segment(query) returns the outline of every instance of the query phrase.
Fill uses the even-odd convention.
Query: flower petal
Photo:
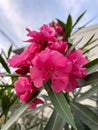
[[[41,72],[38,68],[34,67],[33,66],[30,70],[31,76],[31,78],[36,88],[40,88],[43,84],[43,80]]]
[[[69,82],[69,80],[67,76],[62,77],[64,76],[60,77],[57,77],[52,79],[52,88],[54,92],[58,92],[57,93],[62,91],[65,90],[65,89],[67,86]]]

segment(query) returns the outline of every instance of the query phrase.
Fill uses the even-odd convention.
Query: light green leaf
[[[84,124],[88,126],[91,130],[98,130],[98,116],[89,108],[88,107],[75,102],[73,102],[72,104],[71,102],[71,107],[73,111],[73,112],[77,113]]]
[[[87,98],[88,98],[95,93],[98,92],[98,85],[96,86],[93,85],[92,88],[82,94],[81,95],[80,97],[75,100],[77,101],[81,101]]]
[[[58,114],[55,110],[54,110],[50,118],[49,117],[49,121],[48,121],[46,126],[44,130],[60,130],[64,128],[65,122]]]
[[[50,98],[50,99],[54,106],[56,110],[60,115],[67,123],[71,125],[76,129],[76,127],[74,121],[73,114],[72,116],[71,110],[69,104],[68,104],[66,99],[63,94],[64,93],[56,93],[52,91],[50,86],[48,85],[46,85],[45,88]]]
[[[23,105],[18,109],[14,112],[14,113],[9,119],[6,123],[6,125],[5,123],[1,129],[2,130],[9,130],[9,129],[19,118],[27,109],[29,104],[30,104],[31,100],[29,103]],[[32,110],[32,113],[37,112],[35,111],[40,110],[50,105],[51,104],[47,104],[43,105],[39,107],[37,107],[37,108]],[[25,113],[25,115],[29,113],[31,113],[29,112],[27,113]]]

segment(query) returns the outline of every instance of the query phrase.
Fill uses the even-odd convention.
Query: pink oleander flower
[[[14,83],[16,93],[20,100],[25,103],[28,102],[37,91],[37,90],[34,86],[34,84],[33,86],[30,78],[23,77],[19,77],[19,78],[15,83],[15,85]]]
[[[11,66],[14,68],[19,67],[28,67],[31,63],[31,61],[34,57],[40,50],[40,45],[33,42],[32,44],[27,47],[29,48],[26,48],[19,56],[18,54],[14,55],[11,59],[8,59],[8,62],[10,65]]]
[[[63,41],[59,41],[52,43],[47,47],[52,50],[56,50],[63,54],[65,54],[68,48],[67,42]]]
[[[49,41],[50,42],[55,41],[56,40],[55,35],[55,29],[54,28],[44,24],[40,29],[39,33],[38,31],[32,31],[29,29],[28,28],[26,29],[28,32],[27,36],[31,37],[32,38],[26,41],[27,42],[32,42],[30,43],[35,42],[36,42],[40,44],[44,47],[45,46],[46,47]]]
[[[30,70],[31,78],[35,86],[35,87],[39,88],[42,87],[43,83],[49,81],[47,80],[51,80],[51,86],[53,91],[56,92],[60,92],[64,90],[68,87],[69,81],[69,74],[72,70],[72,63],[65,57],[60,53],[57,51],[47,49],[43,51],[36,56],[32,61],[32,65],[33,65],[31,69]]]
[[[31,104],[29,105],[29,109],[33,109],[37,107],[37,105],[42,104],[44,104],[44,101],[38,98],[35,98]]]
[[[75,89],[76,87],[77,89],[78,83],[77,79],[82,78],[84,78],[86,76],[87,70],[84,66],[83,68],[84,65],[88,63],[88,61],[83,55],[83,54],[82,50],[75,50],[73,51],[69,54],[67,58],[72,62],[72,67],[73,65],[72,70],[69,76],[70,79],[69,86],[67,91],[71,91]]]

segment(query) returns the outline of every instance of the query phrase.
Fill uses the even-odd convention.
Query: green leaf
[[[90,109],[88,107],[75,102],[73,102],[72,104],[71,102],[71,107],[73,111],[74,112],[78,114],[80,118],[81,121],[92,130],[98,130],[98,116]]]
[[[80,118],[80,115],[76,112],[74,112],[74,116],[76,125],[78,129],[79,130],[92,130],[86,126],[82,121]],[[72,128],[72,130],[73,130],[73,129]]]
[[[66,39],[68,39],[68,36],[69,38],[72,30],[72,18],[70,14],[67,19],[67,21],[65,31],[66,35]]]
[[[93,38],[94,38],[95,34],[93,34],[90,38],[84,45],[81,49],[82,50],[90,43]]]
[[[98,64],[98,58],[95,59],[91,61],[87,64],[84,66],[87,68],[89,68],[97,64]]]
[[[1,102],[2,100],[2,109],[4,114],[6,115],[9,110],[10,104],[10,98],[6,95],[3,96]]]
[[[11,45],[8,51],[8,53],[7,60],[9,58],[12,51],[12,49],[13,45]]]
[[[18,109],[14,112],[14,114],[8,119],[10,120],[6,120],[8,121],[2,126],[1,130],[11,130],[9,128],[16,122],[23,113],[27,110],[28,106],[32,101],[31,101],[28,103],[23,105]],[[31,110],[33,111],[29,111],[28,113],[25,113],[25,115],[28,115],[29,112],[31,113],[32,112],[33,113],[44,108],[45,107],[49,106],[51,104],[47,105],[49,104],[44,104],[46,105],[43,105],[39,107],[36,107],[38,108]]]
[[[0,62],[4,68],[9,74],[10,72],[10,70],[6,62],[2,56],[1,54],[0,57]]]
[[[45,88],[48,94],[50,99],[54,106],[56,110],[60,115],[67,123],[71,125],[76,129],[76,127],[74,121],[73,114],[72,116],[71,110],[69,104],[68,104],[66,99],[63,94],[64,93],[56,93],[52,91],[50,85],[48,85],[46,84]]]
[[[49,119],[49,120],[44,130],[60,130],[64,128],[65,122],[58,114],[55,110],[54,110],[50,118]]]
[[[62,21],[58,19],[56,19],[61,27],[62,27],[62,28],[65,32],[66,26],[66,24]]]
[[[95,72],[90,74],[84,79],[79,79],[79,86],[82,87],[89,85],[96,84],[98,83],[98,72]]]
[[[81,101],[87,98],[88,98],[95,93],[98,92],[98,85],[96,86],[97,85],[93,85],[92,88],[85,92],[78,98],[77,97],[76,101]]]
[[[84,15],[86,12],[87,11],[84,12],[78,17],[76,21],[72,27],[73,28],[74,28]]]
[[[89,52],[93,49],[98,46],[98,44],[97,44],[92,47],[86,50],[85,50],[83,54],[85,54]]]

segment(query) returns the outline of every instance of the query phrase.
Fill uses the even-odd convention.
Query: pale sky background
[[[82,25],[91,19],[95,17],[97,18],[91,23],[88,25],[91,26],[97,24],[98,24],[98,0],[57,0],[0,0],[0,30],[3,30],[4,33],[10,37],[10,38],[14,43],[14,48],[16,49],[25,45],[25,43],[21,41],[27,40],[25,28],[28,27],[31,29],[38,29],[42,24],[50,22],[56,18],[60,19],[61,20],[66,21],[66,19],[69,13],[72,15],[74,21],[78,16],[86,10],[87,10],[87,12],[83,19],[81,21],[78,26],[80,26]],[[6,50],[8,49],[11,43],[0,33],[0,48],[2,48]]]

